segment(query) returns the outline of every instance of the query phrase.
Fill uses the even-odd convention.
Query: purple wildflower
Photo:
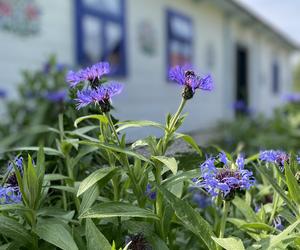
[[[198,183],[199,186],[204,188],[212,197],[217,196],[220,191],[223,195],[224,199],[230,200],[234,197],[235,191],[248,190],[255,182],[252,172],[244,169],[244,161],[242,156],[239,156],[235,168],[230,168],[228,164],[221,168],[216,168],[215,164],[216,160],[213,158],[208,159],[200,166],[202,175]]]
[[[290,155],[285,152],[280,150],[266,150],[268,151],[264,151],[260,152],[260,154],[259,159],[263,161],[274,163],[279,166],[280,170],[283,171],[284,169],[284,164],[289,162]]]
[[[88,105],[93,104],[99,104],[101,108],[102,112],[108,112],[110,109],[110,101],[111,97],[120,94],[123,88],[123,85],[119,83],[113,82],[110,83],[101,85],[95,89],[86,89],[77,92],[77,98],[75,99],[77,102],[77,109],[79,109]]]
[[[11,172],[13,169],[13,165],[14,163],[22,175],[23,171],[23,157],[21,156],[19,157],[18,155],[16,158],[15,156],[14,162],[9,163],[7,170],[9,172]]]
[[[224,152],[220,152],[219,154],[219,158],[220,162],[221,162],[226,165],[228,161],[226,154]]]
[[[283,100],[290,103],[300,103],[300,94],[299,92],[297,93],[292,93],[286,94],[283,96]]]
[[[194,70],[193,70],[192,66],[188,65],[183,65],[185,66],[176,66],[170,69],[169,74],[169,79],[176,82],[181,85],[184,85],[185,87],[182,94],[185,99],[190,99],[192,98],[194,94],[196,89],[200,89],[208,91],[211,91],[213,88],[213,81],[211,75],[206,75],[205,77],[201,77],[195,74]]]
[[[22,196],[20,192],[19,187],[0,187],[0,204],[9,204],[20,203],[22,200]]]
[[[284,227],[281,220],[280,216],[276,216],[278,217],[274,218],[273,222],[274,226],[277,230],[282,231],[284,230]]]
[[[151,184],[147,184],[145,194],[150,200],[155,200],[156,198],[156,192],[152,190],[152,188]]]
[[[67,75],[66,80],[70,85],[71,87],[75,87],[76,86],[80,83],[85,81],[89,81],[92,87],[95,88],[99,85],[98,84],[102,77],[110,72],[110,66],[108,62],[100,62],[92,66],[85,69],[80,70],[77,72],[70,71]]]
[[[237,101],[233,103],[232,108],[236,111],[240,113],[246,114],[250,114],[254,112],[248,107],[248,105],[244,102],[246,101],[241,100],[237,100]]]
[[[23,173],[23,157],[16,157],[13,163],[9,163],[7,170],[8,174],[8,177],[6,182],[9,187],[18,188],[18,183],[15,171],[13,171],[13,164],[15,164],[15,165],[19,171],[22,177]]]
[[[46,99],[52,102],[56,103],[60,103],[64,102],[67,98],[67,90],[60,90],[56,91],[49,91],[44,95]]]

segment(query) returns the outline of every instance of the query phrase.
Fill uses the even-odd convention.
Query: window
[[[280,83],[280,74],[279,70],[280,72],[279,66],[277,62],[274,62],[272,66],[272,90],[274,94],[278,94],[279,93]]]
[[[99,61],[108,61],[110,62],[113,74],[122,76],[126,75],[126,64],[125,41],[125,0],[76,0],[76,42],[77,40],[76,53],[77,63],[84,65],[87,65],[95,63]]]
[[[193,27],[192,22],[190,18],[181,14],[179,14],[171,10],[167,10],[167,36],[168,34],[167,41],[167,65],[168,69],[173,66],[178,65],[183,65],[188,63],[192,63],[193,45]]]

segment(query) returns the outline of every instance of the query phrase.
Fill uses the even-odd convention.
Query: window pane
[[[100,12],[109,13],[115,15],[120,15],[121,13],[121,0],[84,0],[84,5],[92,9],[102,11]]]
[[[191,57],[192,49],[190,44],[181,42],[175,40],[171,40],[170,45],[170,56],[169,60],[170,64],[169,66],[182,65],[189,63],[191,63]]]
[[[172,35],[178,36],[185,39],[191,39],[192,37],[192,28],[191,23],[187,20],[184,19],[177,16],[172,16],[170,20],[170,24]]]
[[[121,25],[116,23],[111,22],[107,22],[106,25],[106,49],[105,58],[110,62],[113,67],[114,64],[117,68],[121,63],[122,57],[121,49],[122,51],[122,34]]]
[[[101,28],[101,22],[99,19],[88,16],[83,17],[83,33],[84,31],[83,40],[84,38],[83,43],[84,57],[86,62],[95,62],[100,60],[102,55],[102,49]]]

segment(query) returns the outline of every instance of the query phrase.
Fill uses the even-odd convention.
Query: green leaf
[[[139,121],[126,121],[117,123],[116,125],[119,126],[116,131],[119,132],[125,129],[130,128],[143,127],[147,127],[147,126],[159,128],[164,130],[166,128],[163,125],[156,122],[146,120],[143,120]]]
[[[298,183],[289,166],[287,165],[286,164],[285,169],[286,183],[288,187],[289,194],[294,201],[299,205],[300,205],[300,188]]]
[[[83,121],[87,119],[96,119],[100,122],[107,124],[108,122],[107,118],[105,117],[107,116],[101,115],[87,115],[89,116],[85,116],[77,118],[74,123],[74,125],[77,129],[78,124]]]
[[[202,152],[195,140],[190,136],[185,134],[177,133],[176,134],[176,138],[179,139],[179,138],[184,140],[187,143],[195,150],[199,153],[200,156],[202,156]]]
[[[235,237],[225,238],[218,238],[212,237],[214,241],[222,247],[227,250],[245,250],[243,243],[241,240],[241,239]]]
[[[244,216],[249,222],[260,222],[260,220],[259,218],[248,204],[243,200],[237,196],[236,196],[234,200],[232,202],[236,207]]]
[[[29,246],[33,244],[33,239],[30,233],[24,228],[22,224],[19,223],[15,220],[7,217],[1,216],[0,217],[0,234],[12,239],[17,242],[24,246],[24,245],[28,245]]]
[[[19,204],[2,204],[4,205],[0,205],[0,211],[14,211],[18,210],[25,211],[31,211],[31,210],[23,205]]]
[[[4,152],[8,152],[23,151],[39,151],[39,147],[29,146],[27,147],[17,147],[10,149],[5,150]],[[58,156],[63,158],[64,157],[62,153],[55,149],[47,147],[44,147],[44,150],[45,154],[50,155]]]
[[[111,246],[107,239],[105,237],[99,230],[95,225],[91,219],[87,219],[86,222],[86,234],[87,246],[87,250],[111,250]]]
[[[162,181],[163,186],[170,187],[180,182],[181,182],[185,181],[190,180],[201,173],[199,171],[198,169],[194,169],[192,170],[186,171],[179,173],[179,172],[174,176],[170,176],[170,177]]]
[[[176,216],[180,219],[185,228],[191,231],[204,242],[208,249],[212,250],[216,249],[216,245],[212,238],[214,235],[210,226],[207,221],[202,218],[200,214],[193,209],[188,203],[178,198],[166,189],[162,187],[158,187],[159,191],[163,194],[164,199],[170,204],[175,212]]]
[[[102,148],[107,150],[111,150],[117,152],[126,154],[130,156],[135,157],[141,160],[146,162],[151,163],[151,161],[150,160],[146,158],[142,155],[130,150],[124,149],[120,147],[113,145],[105,143],[98,143],[86,141],[82,141],[79,143],[93,146],[97,146],[98,148]]]
[[[36,232],[39,237],[44,240],[64,250],[77,250],[78,248],[73,238],[69,232],[66,228],[66,225],[63,224],[57,220],[51,219],[40,219],[37,224],[36,228]]]
[[[75,187],[67,186],[53,185],[54,186],[49,186],[49,188],[55,189],[68,192],[75,194],[76,194],[77,191]]]
[[[47,174],[44,176],[44,180],[47,181],[55,181],[62,180],[71,179],[67,176],[66,176],[59,174]]]
[[[159,219],[152,211],[144,209],[134,206],[130,204],[119,202],[109,202],[105,203],[99,204],[85,211],[81,214],[79,218],[101,218],[120,217],[137,217],[155,219]]]
[[[157,160],[164,164],[166,166],[171,170],[174,175],[176,175],[178,167],[176,160],[174,157],[170,158],[171,157],[159,156],[152,156],[152,158]]]
[[[83,195],[82,200],[80,206],[79,212],[80,214],[87,209],[91,207],[96,200],[100,193],[99,189],[99,185],[95,184],[87,190]]]
[[[92,186],[99,181],[105,179],[106,182],[108,182],[116,172],[117,170],[118,169],[114,168],[108,167],[110,168],[102,168],[94,172],[86,178],[81,182],[77,193],[77,196],[79,196],[82,194]]]
[[[286,203],[289,207],[295,214],[299,215],[299,214],[298,210],[294,204],[290,199],[285,193],[283,189],[278,185],[270,173],[267,172],[265,168],[261,166],[256,168],[269,182],[273,187],[274,189],[281,197]]]
[[[295,221],[293,224],[289,226],[279,234],[275,236],[270,238],[270,244],[268,248],[269,250],[275,247],[275,246],[288,238],[289,238],[291,232],[292,233],[296,227],[300,224],[300,220]]]
[[[274,228],[268,225],[268,224],[256,222],[257,223],[243,223],[245,224],[241,225],[241,228],[250,229],[256,230],[267,231],[274,231]]]

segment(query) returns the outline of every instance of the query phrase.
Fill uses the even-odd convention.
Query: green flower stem
[[[134,174],[130,166],[128,159],[126,155],[122,154],[123,163],[126,167],[128,172],[129,177],[133,184],[134,190],[134,191],[136,194],[137,199],[138,203],[141,207],[143,206],[143,202],[141,200],[141,192],[139,192],[139,186],[137,182]],[[117,141],[119,146],[122,147],[121,141],[120,141],[111,118],[110,113],[107,113],[109,112],[103,114],[107,117],[110,128],[115,137]],[[113,185],[118,187],[117,183],[113,183],[115,184]]]
[[[120,141],[117,133],[114,126],[113,122],[111,118],[111,116],[109,112],[103,114],[107,117],[109,125],[115,137],[118,142],[119,146],[121,146],[121,142]]]
[[[278,193],[276,192],[274,192],[273,199],[273,207],[271,215],[269,220],[269,224],[272,225],[273,221],[274,218],[277,211],[278,204],[279,202],[279,198],[280,198]],[[281,183],[281,178],[276,169],[275,168],[275,173],[274,175],[275,179],[278,179],[278,184],[280,187]]]
[[[173,134],[175,131],[174,132],[174,127],[176,124],[185,105],[187,100],[183,98],[182,97],[181,102],[176,112],[173,117],[172,117],[170,121],[170,125],[167,128],[167,132],[166,132],[162,146],[162,155],[164,155],[167,149],[167,146],[170,138]]]
[[[223,212],[220,224],[219,238],[223,238],[224,236],[226,225],[227,218],[230,206],[230,202],[228,201],[223,201]],[[217,248],[221,250],[223,248],[220,246]]]

